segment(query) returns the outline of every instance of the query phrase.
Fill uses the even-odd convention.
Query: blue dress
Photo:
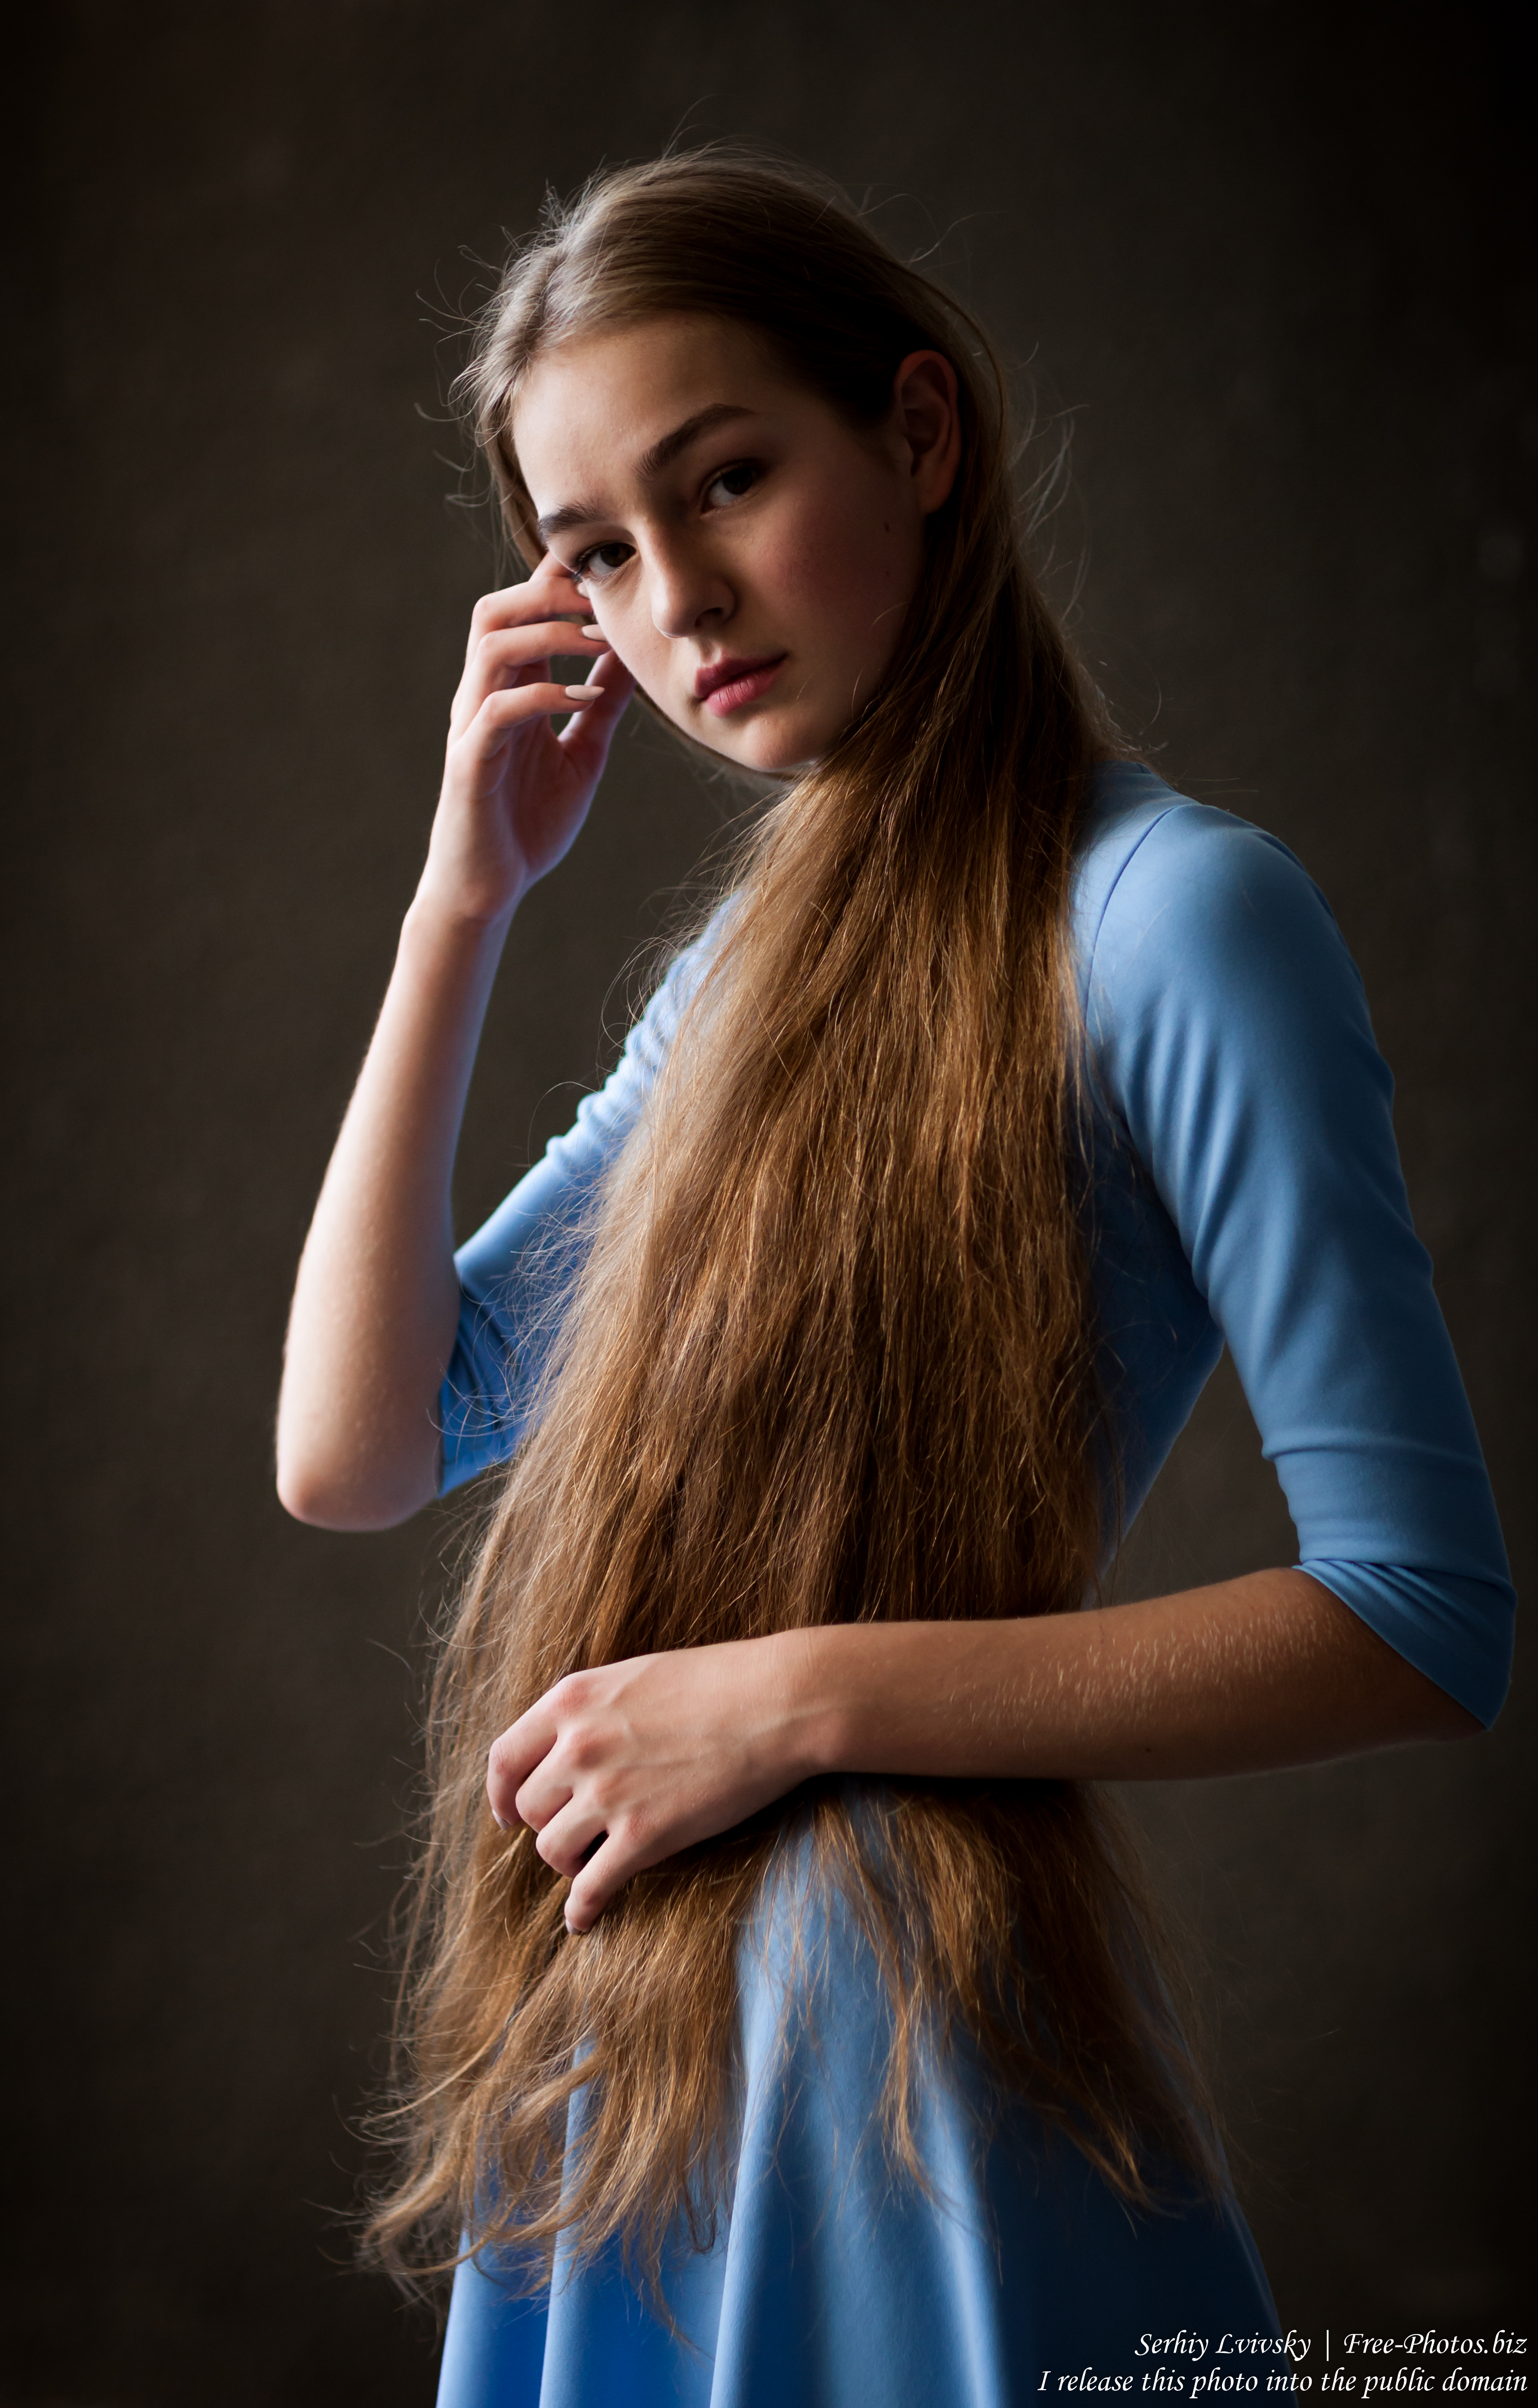
[[[1478,1440],[1406,1198],[1390,1122],[1391,1080],[1374,1044],[1361,983],[1325,901],[1285,846],[1244,823],[1178,796],[1141,764],[1100,770],[1072,898],[1075,953],[1095,1076],[1089,1168],[1093,1276],[1131,1520],[1227,1343],[1289,1505],[1303,1569],[1486,1724],[1498,1713],[1509,1676],[1515,1599]],[[1172,2198],[1158,2214],[1134,2215],[1071,2150],[1050,2147],[1028,2110],[1006,2106],[981,2149],[964,2067],[935,2072],[923,2106],[927,2192],[890,2176],[874,2130],[885,2054],[885,2000],[873,1966],[837,1899],[826,1903],[827,2008],[777,2048],[785,1989],[776,1973],[775,1914],[740,1959],[745,2121],[731,2195],[714,2250],[678,2256],[667,2278],[672,2333],[611,2258],[577,2271],[559,2262],[547,2298],[512,2297],[491,2260],[459,2268],[444,2350],[438,2408],[1013,2408],[1085,2368],[1141,2386],[1150,2341],[1179,2330],[1276,2339],[1275,2309],[1235,2201]],[[445,1489],[513,1452],[570,1252],[562,1242],[630,1129],[709,952],[710,930],[660,986],[609,1082],[458,1256],[464,1308],[441,1400]]]

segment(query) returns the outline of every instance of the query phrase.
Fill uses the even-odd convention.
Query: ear
[[[960,462],[961,437],[957,380],[952,362],[936,351],[909,353],[898,366],[894,380],[894,423],[909,451],[915,494],[921,512],[926,516],[941,508],[952,491]]]

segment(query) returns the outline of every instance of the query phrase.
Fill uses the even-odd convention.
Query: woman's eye
[[[705,498],[708,504],[719,507],[740,498],[761,479],[762,471],[757,463],[746,462],[734,465],[718,473],[706,488]]]
[[[613,541],[594,547],[580,556],[572,569],[573,580],[579,590],[585,591],[602,582],[623,566],[633,549],[625,542]]]

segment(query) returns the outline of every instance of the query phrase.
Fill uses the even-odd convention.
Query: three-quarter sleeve
[[[719,911],[700,938],[678,956],[627,1038],[618,1064],[602,1089],[582,1099],[573,1128],[552,1140],[544,1154],[454,1256],[462,1294],[455,1340],[439,1395],[442,1494],[514,1454],[527,1427],[530,1410],[566,1298],[582,1256],[584,1230],[600,1186],[633,1127],[713,949],[723,916]]]
[[[1144,812],[1096,894],[1085,990],[1089,1036],[1101,1091],[1173,1228],[1192,1284],[1230,1352],[1297,1528],[1301,1569],[1330,1588],[1400,1653],[1487,1724],[1498,1713],[1509,1678],[1515,1600],[1486,1468],[1424,1251],[1413,1226],[1391,1122],[1391,1079],[1374,1041],[1361,982],[1325,899],[1284,845],[1225,813],[1169,797],[1170,808]]]

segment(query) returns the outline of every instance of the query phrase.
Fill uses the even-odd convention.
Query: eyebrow
[[[652,479],[670,465],[698,437],[729,421],[753,414],[747,406],[720,402],[707,406],[657,440],[641,456],[638,468],[642,479]],[[568,505],[537,519],[536,531],[546,543],[556,535],[610,515],[595,503],[581,502]]]

